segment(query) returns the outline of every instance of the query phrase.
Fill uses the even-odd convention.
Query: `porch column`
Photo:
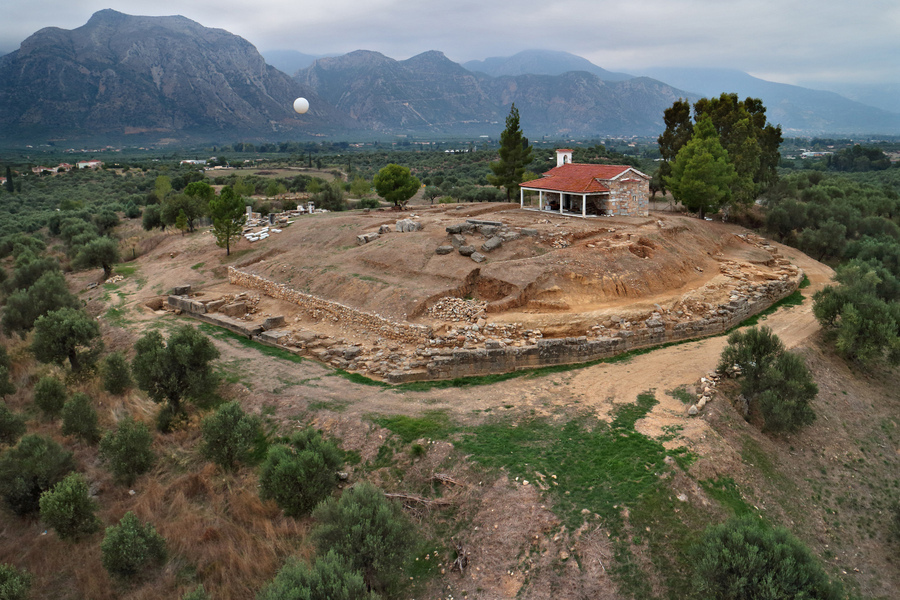
[[[541,211],[543,210],[542,205],[543,194],[543,190],[539,190],[539,211]]]
[[[586,196],[584,193],[582,196],[582,217],[586,219]]]
[[[559,195],[559,212],[561,216],[563,214],[564,198],[564,193],[560,192]]]
[[[524,189],[520,187],[520,209],[523,208],[524,208]]]

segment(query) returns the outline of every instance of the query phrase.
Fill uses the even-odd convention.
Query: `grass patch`
[[[118,275],[126,277],[134,274],[138,270],[138,266],[134,265],[122,264],[118,264],[113,266],[113,272]]]
[[[737,487],[737,485],[733,478],[727,477],[720,477],[716,479],[701,480],[698,482],[708,495],[716,500],[724,507],[728,509],[736,516],[742,516],[756,513],[755,509],[749,504],[744,499]]]
[[[221,327],[215,326],[205,323],[200,323],[198,328],[206,334],[219,339],[233,340],[246,347],[255,349],[264,355],[295,363],[303,363],[304,359],[283,348],[269,346],[243,336]]]
[[[693,404],[695,396],[689,392],[687,390],[685,386],[680,386],[672,390],[668,390],[666,393],[670,396],[682,402],[683,404],[688,405]]]
[[[201,262],[189,267],[193,270],[197,270],[205,266],[205,262]]]
[[[427,411],[423,417],[410,417],[402,415],[374,418],[373,422],[389,430],[400,438],[404,444],[408,444],[419,438],[444,439],[454,430],[445,411]]]
[[[476,427],[455,443],[458,448],[486,466],[506,469],[512,476],[532,481],[543,481],[554,500],[554,509],[566,525],[576,528],[583,522],[582,508],[597,513],[615,530],[622,525],[621,509],[626,505],[633,506],[658,485],[660,472],[669,468],[663,463],[667,452],[661,443],[634,431],[634,423],[648,412],[657,402],[651,393],[640,395],[636,403],[620,406],[611,425],[587,416],[559,425],[538,419],[517,423],[506,418]]]
[[[330,400],[326,401],[318,401],[309,403],[307,409],[311,411],[329,410],[330,411],[339,413],[345,411],[350,404],[350,402],[345,400]]]

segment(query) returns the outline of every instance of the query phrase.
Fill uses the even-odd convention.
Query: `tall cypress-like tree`
[[[13,193],[15,189],[11,167],[7,165],[6,170],[6,180],[5,184],[7,192]]]
[[[714,126],[710,118],[704,117],[695,126],[692,138],[678,153],[672,165],[672,174],[664,180],[667,186],[671,191],[674,197],[690,210],[698,212],[702,219],[706,212],[715,212],[732,198],[732,187],[736,185],[739,179],[726,151],[722,146]]]
[[[217,246],[226,248],[226,256],[230,255],[230,246],[233,240],[239,239],[246,221],[246,209],[244,201],[231,187],[226,186],[221,192],[220,196],[216,197],[209,201],[209,212],[213,222],[213,232],[216,238]]]
[[[506,119],[506,129],[501,133],[499,155],[499,161],[491,162],[490,167],[493,173],[487,176],[488,183],[498,188],[505,187],[508,201],[512,200],[512,195],[517,192],[527,166],[532,160],[532,148],[520,129],[520,119],[518,110],[513,103],[509,114]]]

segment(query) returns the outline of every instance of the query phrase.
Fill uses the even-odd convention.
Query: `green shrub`
[[[4,452],[0,457],[0,494],[12,511],[19,515],[23,515],[39,511],[39,499],[42,493],[48,490],[75,468],[71,452],[67,452],[53,440],[34,434],[23,436],[17,446]]]
[[[408,562],[415,549],[416,536],[414,527],[398,505],[387,500],[381,490],[369,483],[362,483],[346,490],[339,499],[329,498],[316,507],[313,517],[317,523],[311,534],[319,551],[332,550],[346,560],[349,567],[362,573],[367,585],[372,589],[389,593],[397,590]]]
[[[49,526],[56,530],[58,536],[62,539],[75,539],[83,535],[87,535],[98,530],[100,526],[100,521],[95,514],[97,503],[90,498],[88,486],[83,476],[78,473],[70,473],[67,477],[40,496],[40,511],[41,519]]]
[[[840,585],[830,582],[822,567],[807,548],[784,528],[773,529],[763,524],[755,517],[734,518],[723,524],[708,527],[696,551],[694,587],[698,597],[725,600],[741,600],[751,598],[767,598],[816,600],[820,599],[837,600],[843,597]]]
[[[312,567],[296,559],[290,559],[258,596],[256,600],[303,600],[325,598],[332,600],[376,600],[378,596],[368,590],[364,579],[359,572],[350,568],[344,559],[331,550],[323,556],[317,559]]]
[[[783,343],[768,327],[750,328],[745,332],[736,331],[728,337],[728,346],[723,350],[718,368],[724,371],[737,363],[742,370],[741,391],[754,405],[758,405],[764,420],[764,430],[771,432],[794,431],[813,422],[815,418],[811,403],[818,393],[818,388],[802,358],[785,350]]]
[[[142,525],[133,512],[127,512],[118,524],[107,528],[101,544],[102,563],[111,576],[123,578],[133,577],[145,569],[156,566],[161,566],[166,557],[165,539],[157,533],[152,524]]]
[[[27,573],[12,566],[7,564],[0,564],[0,599],[5,600],[27,600],[31,583],[31,576]]]
[[[758,397],[759,406],[765,421],[764,429],[768,431],[795,431],[804,426],[811,424],[815,419],[815,414],[810,405],[818,393],[818,388],[804,362],[797,354],[786,352],[779,356],[764,375],[762,382],[764,390]]]
[[[207,458],[227,470],[233,469],[237,463],[245,461],[251,452],[255,441],[261,434],[261,422],[259,417],[248,415],[242,410],[239,402],[233,401],[222,406],[213,414],[204,419],[201,426],[203,437],[202,453]]]
[[[93,407],[90,397],[80,392],[73,395],[71,399],[62,408],[62,434],[67,435],[73,435],[90,444],[96,443],[100,436],[97,413]]]
[[[6,349],[4,346],[0,345],[0,397],[12,394],[15,392],[15,385],[10,380],[10,374],[11,362],[8,357]]]
[[[38,381],[34,388],[34,403],[41,409],[45,415],[54,417],[59,415],[67,399],[66,388],[64,383],[60,380],[54,377],[44,376]]]
[[[264,499],[274,499],[288,516],[299,516],[309,513],[317,504],[331,493],[337,481],[336,472],[342,463],[341,453],[332,442],[324,440],[319,432],[309,429],[293,434],[288,444],[277,444],[270,447],[260,473],[260,496]]]
[[[107,463],[108,467],[118,481],[131,485],[138,476],[150,470],[155,462],[155,456],[151,448],[152,442],[152,434],[146,425],[127,418],[119,423],[116,429],[107,433],[100,442],[100,457]]]
[[[106,357],[103,362],[102,368],[104,387],[105,390],[115,395],[122,395],[133,386],[133,382],[129,364],[121,352],[113,352]]]
[[[26,431],[25,421],[23,417],[11,411],[4,402],[0,401],[0,444],[14,445]]]
[[[718,368],[721,372],[736,364],[740,366],[743,378],[741,382],[741,392],[749,397],[761,391],[760,386],[763,375],[778,355],[784,352],[784,346],[780,339],[774,334],[770,328],[764,326],[759,328],[751,328],[745,331],[735,331],[728,336],[728,344],[722,353]]]
[[[374,198],[361,198],[356,204],[356,208],[361,209],[376,209],[380,207],[380,203],[378,199]]]

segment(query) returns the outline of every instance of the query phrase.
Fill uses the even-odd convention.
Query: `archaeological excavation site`
[[[771,242],[740,227],[666,212],[651,212],[648,217],[573,217],[506,204],[417,206],[404,212],[388,210],[302,215],[283,225],[278,234],[254,243],[242,239],[229,262],[217,248],[215,269],[180,264],[177,254],[162,252],[158,258],[172,284],[171,294],[146,299],[151,309],[176,311],[342,369],[391,383],[502,373],[551,365],[588,362],[636,349],[722,333],[795,291],[804,276]],[[214,248],[211,236],[198,241]]]

